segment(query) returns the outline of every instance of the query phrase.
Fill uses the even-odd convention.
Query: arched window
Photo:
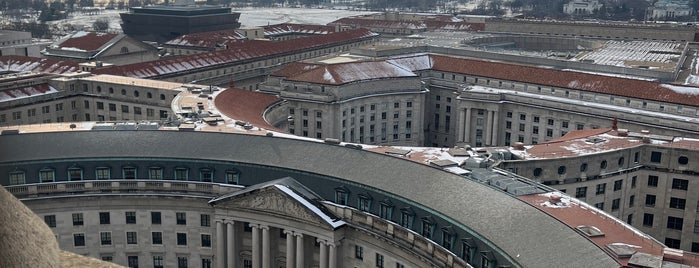
[[[148,99],[152,98],[152,93],[151,92],[147,92],[147,98],[150,98]]]
[[[161,100],[165,100],[165,95],[164,94],[160,94],[160,98]]]
[[[122,95],[126,95],[126,90],[124,89],[122,89],[121,92]]]
[[[580,166],[580,172],[586,172],[588,165],[587,163],[582,163]]]
[[[607,168],[607,162],[608,161],[604,160],[600,163],[600,169],[604,170],[605,169]]]
[[[98,93],[101,93],[102,91],[101,86],[97,86],[96,88]]]
[[[624,157],[620,157],[618,160],[618,165],[619,167],[623,167],[624,163],[625,163],[625,159]]]
[[[109,89],[109,94],[113,94],[114,92],[114,90],[111,86]]]
[[[140,96],[140,92],[136,90],[134,92],[134,97],[139,97]]]
[[[535,168],[533,171],[533,173],[534,177],[538,177],[541,176],[542,172],[542,169],[540,168]]]
[[[566,166],[559,166],[558,169],[558,174],[561,175],[565,174],[566,172]]]

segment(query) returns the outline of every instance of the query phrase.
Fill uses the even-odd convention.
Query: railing
[[[204,196],[208,196],[213,197],[237,191],[243,188],[242,186],[207,182],[181,181],[147,180],[103,180],[101,181],[71,181],[31,184],[5,186],[6,189],[20,199],[43,197],[56,197],[79,194],[99,194],[107,192],[113,193],[173,194],[178,194]]]
[[[435,266],[440,267],[473,268],[467,262],[434,242],[412,231],[372,214],[366,213],[350,207],[340,206],[325,201],[326,206],[336,215],[342,218],[342,220],[368,232],[374,235],[380,236],[397,244],[398,246],[410,249],[415,253],[420,255],[424,259],[432,261]]]

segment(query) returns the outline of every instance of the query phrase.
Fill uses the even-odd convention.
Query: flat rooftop
[[[98,82],[102,82],[115,84],[128,85],[142,87],[146,87],[159,89],[172,90],[181,90],[187,87],[203,87],[199,85],[186,84],[163,81],[148,79],[144,79],[127,77],[123,76],[107,75],[94,75],[88,77],[82,78],[82,80],[89,81]]]

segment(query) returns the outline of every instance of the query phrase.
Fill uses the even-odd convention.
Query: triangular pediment
[[[226,196],[214,199],[210,202],[216,207],[238,211],[245,211],[255,213],[261,213],[314,225],[327,229],[334,229],[345,223],[333,216],[329,211],[322,208],[322,204],[318,204],[299,193],[295,191],[290,186],[281,184],[268,184],[268,185],[250,190],[245,190]]]

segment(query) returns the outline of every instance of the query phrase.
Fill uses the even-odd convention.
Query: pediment
[[[334,229],[338,226],[345,223],[339,220],[333,221],[334,216],[329,215],[283,185],[271,185],[263,188],[237,195],[233,195],[219,200],[214,203],[216,207],[240,211],[246,211],[256,213],[262,213],[282,218],[289,219],[314,225],[329,229]]]

